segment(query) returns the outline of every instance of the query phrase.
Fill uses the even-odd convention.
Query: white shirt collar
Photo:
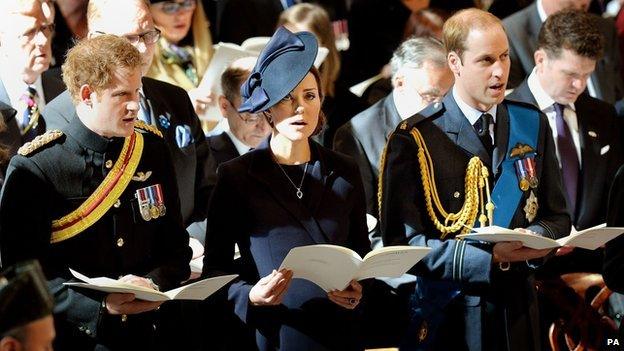
[[[540,110],[544,112],[550,108],[554,108],[553,105],[555,102],[550,95],[548,95],[542,87],[536,72],[536,68],[535,67],[527,79],[528,86],[536,101]],[[565,106],[575,111],[575,107],[574,103],[570,103]]]
[[[537,0],[536,3],[538,14],[542,23],[545,22],[548,16],[545,11],[543,7],[543,3],[542,0]]]
[[[245,144],[241,141],[233,134],[229,128],[228,128],[225,132],[229,137],[233,143],[239,155],[242,155],[250,151],[251,147]]]
[[[41,75],[39,75],[33,84],[27,84],[19,79],[15,79],[16,76],[4,70],[0,70],[0,77],[10,101],[10,105],[15,109],[19,103],[19,99],[24,95],[29,85],[36,90],[38,95],[37,102],[39,110],[42,111],[45,106],[45,97],[43,89]]]
[[[480,111],[470,106],[462,100],[456,90],[456,86],[453,86],[452,95],[461,111],[468,120],[471,125],[473,125],[479,119],[481,115],[485,113],[489,113],[493,118],[495,123],[496,120],[497,105],[493,105],[488,111]]]

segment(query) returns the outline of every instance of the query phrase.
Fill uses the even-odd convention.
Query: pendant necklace
[[[288,180],[296,190],[296,195],[298,199],[302,199],[303,195],[303,193],[301,189],[306,175],[307,174],[308,162],[305,163],[304,171],[299,186],[296,185],[293,181],[288,175],[287,173],[277,160],[275,160],[276,163]]]

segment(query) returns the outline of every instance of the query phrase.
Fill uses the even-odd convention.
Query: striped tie
[[[147,100],[143,93],[140,93],[140,110],[138,114],[139,119],[149,125],[152,124],[151,115],[151,111],[148,104]]]
[[[21,134],[25,138],[24,142],[32,140],[36,135],[36,129],[40,113],[37,101],[38,95],[36,89],[29,85],[26,91],[19,100],[22,105],[23,111],[22,118],[18,122]]]

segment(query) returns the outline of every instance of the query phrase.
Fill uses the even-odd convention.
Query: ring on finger
[[[358,303],[356,302],[358,302],[356,298],[349,298],[348,301],[350,305],[354,305]]]

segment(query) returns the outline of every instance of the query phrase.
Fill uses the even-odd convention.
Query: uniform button
[[[126,322],[128,317],[127,316],[126,314],[122,314],[121,316],[121,320],[122,322]]]
[[[112,168],[113,164],[112,160],[107,160],[105,163],[105,167],[108,169]]]
[[[157,330],[157,328],[156,324],[153,324],[153,330]]]
[[[91,331],[88,329],[86,329],[85,332],[87,335],[91,335]]]
[[[118,199],[117,199],[113,206],[116,208],[119,208],[121,205],[121,201]]]
[[[85,331],[85,327],[81,325],[81,327],[80,325],[78,329],[81,331]]]
[[[123,247],[124,243],[124,242],[123,238],[119,238],[117,241],[117,243],[116,243],[118,247]]]
[[[461,192],[457,191],[455,192],[454,192],[453,196],[455,197],[453,198],[458,198],[460,197],[460,193]]]

